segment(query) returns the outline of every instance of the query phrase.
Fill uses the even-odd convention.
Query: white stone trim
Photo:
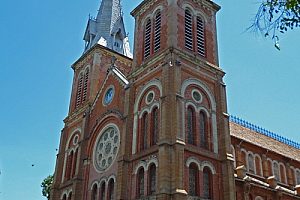
[[[163,8],[163,7],[164,6],[160,5],[158,6],[157,6],[153,12],[149,14],[145,17],[142,19],[141,23],[141,27],[145,27],[145,23],[150,19],[151,23],[151,27],[153,24],[152,25],[153,21],[153,20],[155,16],[158,11],[162,12]]]
[[[151,167],[149,166],[153,164],[157,167],[155,168],[158,168],[158,159],[156,157],[152,157],[152,158],[149,159],[151,160],[147,160],[146,172],[147,170],[148,172],[149,167]]]
[[[254,198],[256,199],[254,200],[263,200],[265,199],[260,196],[258,196]]]
[[[146,171],[147,167],[147,163],[144,161],[140,161],[136,167],[135,166],[134,174],[136,175],[137,174],[139,169],[142,168],[144,169],[144,173]]]
[[[199,171],[200,169],[201,171],[201,163],[197,158],[193,157],[189,157],[186,161],[186,167],[190,168],[188,167],[193,163],[197,165]]]
[[[216,172],[214,165],[209,161],[203,161],[202,160],[200,169],[202,172],[205,167],[211,168],[210,169],[213,175],[217,173]]]

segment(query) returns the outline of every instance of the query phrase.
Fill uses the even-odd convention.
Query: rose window
[[[108,127],[102,134],[98,140],[96,144],[94,155],[94,164],[96,169],[100,171],[104,171],[111,166],[118,152],[120,138],[118,130],[114,127]]]

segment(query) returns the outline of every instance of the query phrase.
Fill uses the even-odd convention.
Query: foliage
[[[49,175],[49,176],[45,178],[41,184],[42,190],[42,195],[46,197],[49,200],[50,198],[50,194],[51,188],[53,181],[53,177],[54,179],[53,175]]]
[[[279,38],[278,33],[284,33],[289,30],[296,28],[300,26],[300,0],[263,0],[254,19],[252,26],[250,28],[263,33],[265,37],[270,36],[275,43],[275,47],[280,51],[278,40],[279,42]]]

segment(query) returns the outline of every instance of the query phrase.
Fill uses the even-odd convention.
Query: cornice
[[[103,55],[116,57],[119,62],[126,65],[130,67],[132,66],[132,59],[110,49],[99,44],[97,44],[87,51],[76,61],[72,64],[72,68],[74,71],[86,64],[87,60],[91,59],[95,52],[96,53],[100,53]]]

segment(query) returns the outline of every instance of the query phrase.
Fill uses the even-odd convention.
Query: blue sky
[[[95,16],[101,0],[80,0],[66,1],[56,0],[46,1],[34,0],[20,1],[2,0],[0,10],[0,65],[1,69],[0,84],[0,103],[1,109],[0,122],[1,126],[0,139],[0,200],[42,200],[40,185],[42,179],[54,171],[56,150],[59,144],[60,131],[63,127],[63,119],[67,116],[73,74],[70,66],[82,54],[84,43],[82,39],[89,13]],[[242,118],[294,140],[300,141],[299,137],[300,123],[300,107],[299,103],[300,91],[299,77],[300,73],[299,55],[300,31],[296,30],[281,36],[281,51],[274,49],[272,41],[245,31],[250,24],[258,6],[258,0],[241,1],[237,0],[227,1],[217,0],[222,7],[217,17],[220,65],[227,73],[225,80],[227,88],[229,112]],[[130,34],[131,43],[133,36],[133,19],[128,13],[141,1],[135,0],[123,0],[123,8],[127,30]]]

